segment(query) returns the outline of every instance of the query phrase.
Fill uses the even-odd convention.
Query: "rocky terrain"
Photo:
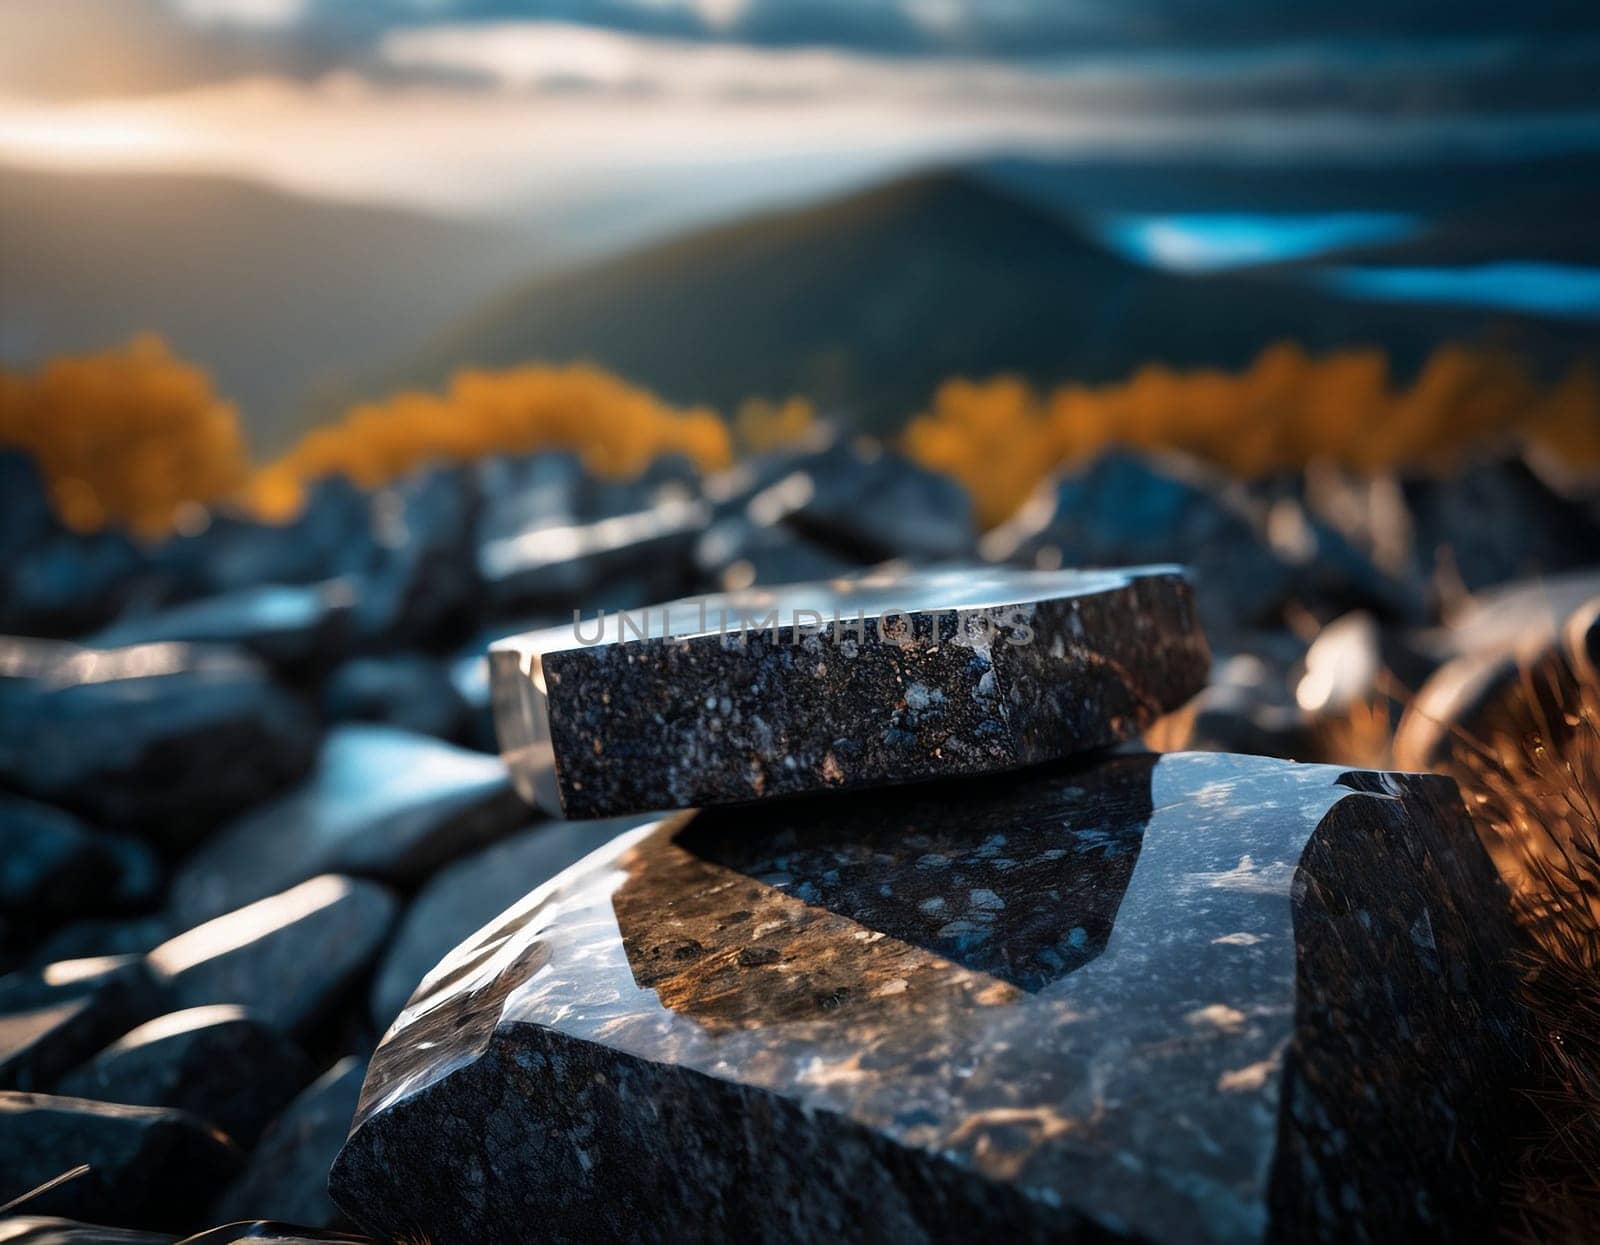
[[[495,748],[485,651],[492,640],[573,617],[711,591],[817,579],[894,561],[923,566],[983,559],[1040,568],[1179,562],[1190,567],[1214,659],[1210,684],[1167,729],[1193,747],[1349,765],[1370,764],[1347,733],[1353,710],[1383,700],[1389,679],[1418,694],[1395,739],[1402,768],[1446,764],[1458,736],[1506,714],[1515,672],[1567,650],[1594,663],[1600,527],[1592,501],[1554,489],[1521,459],[1485,462],[1452,477],[1283,477],[1241,486],[1185,462],[1115,453],[1052,480],[1013,521],[980,537],[961,487],[892,453],[839,442],[768,454],[712,479],[665,459],[636,481],[597,480],[563,452],[425,470],[373,493],[327,479],[293,523],[273,527],[228,514],[150,547],[112,530],[84,536],[62,528],[28,459],[0,454],[0,897],[0,1242],[335,1241],[358,1229],[328,1195],[328,1175],[357,1115],[369,1058],[423,978],[475,930],[633,823],[553,820],[523,802]],[[344,1207],[362,1205],[368,1230],[404,1227],[360,1190],[371,1156],[355,1152],[339,1168]],[[1061,971],[1055,937],[1095,937],[1091,920],[1017,954],[1046,977]],[[1424,836],[1436,792],[1425,784],[1402,792]],[[841,883],[815,862],[786,865],[824,889]],[[595,1156],[618,1172],[638,1157],[615,1147]],[[1280,1006],[1290,986],[1274,977],[1257,1001]],[[763,877],[779,866],[751,859],[730,866]],[[817,1137],[846,1156],[861,1138]],[[699,850],[726,865],[734,846]],[[1474,998],[1499,997],[1474,975]]]

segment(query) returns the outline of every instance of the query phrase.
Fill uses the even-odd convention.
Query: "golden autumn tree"
[[[1158,364],[1146,365],[1124,381],[1098,386],[1064,385],[1045,395],[1016,377],[947,382],[904,433],[905,448],[918,461],[960,478],[973,493],[981,522],[992,525],[1007,517],[1046,473],[1115,445],[1139,449],[1185,451],[1245,478],[1322,459],[1362,472],[1401,466],[1449,466],[1482,446],[1519,439],[1548,444],[1558,455],[1579,465],[1600,465],[1600,383],[1591,364],[1579,364],[1556,387],[1542,387],[1514,358],[1449,344],[1436,350],[1408,384],[1395,384],[1382,351],[1356,349],[1315,357],[1286,342],[1263,350],[1249,366],[1235,374],[1212,369],[1179,372]]]
[[[743,452],[760,453],[803,442],[816,427],[815,411],[810,401],[803,396],[793,395],[780,402],[761,397],[747,398],[735,413],[733,433],[738,447]]]
[[[116,521],[150,536],[166,531],[185,504],[213,502],[231,495],[248,477],[248,459],[235,408],[217,395],[205,370],[176,358],[160,338],[146,334],[120,348],[90,355],[57,357],[30,374],[0,369],[0,444],[20,447],[32,453],[47,481],[58,512],[74,529],[89,530]]]
[[[465,369],[456,373],[443,393],[409,391],[352,408],[340,421],[311,430],[283,457],[261,469],[252,485],[251,498],[269,516],[290,513],[298,504],[306,481],[338,472],[369,488],[393,479],[426,461],[468,461],[486,455],[558,447],[578,451],[591,471],[613,477],[639,474],[659,454],[682,454],[706,470],[729,465],[733,452],[727,426],[707,407],[678,408],[592,364],[553,366],[531,364],[500,370]]]

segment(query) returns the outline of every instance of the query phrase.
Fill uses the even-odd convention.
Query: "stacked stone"
[[[554,811],[591,816],[659,811],[529,894],[457,948],[426,977],[376,1053],[330,1189],[349,1214],[384,1237],[445,1242],[519,1241],[533,1221],[555,1240],[1149,1240],[1170,1241],[1447,1239],[1476,1231],[1490,1212],[1518,1050],[1506,896],[1448,780],[1225,755],[1154,755],[1117,747],[1205,685],[1208,656],[1185,575],[1155,567],[1105,573],[964,571],[895,575],[675,604],[595,629],[553,628],[501,643],[492,654],[497,721],[521,791]]]
[[[1396,483],[1416,541],[1398,560],[1296,481],[1240,488],[1165,461],[1114,454],[1048,482],[1018,520],[979,542],[962,488],[889,452],[834,441],[781,450],[711,480],[667,460],[634,482],[597,481],[564,452],[429,469],[375,492],[328,479],[285,527],[228,514],[159,546],[63,528],[28,460],[0,452],[0,897],[0,1241],[305,1240],[357,1228],[443,1242],[573,1236],[936,1237],[992,1230],[1185,1237],[1439,1233],[1482,1212],[1486,1185],[1469,1182],[1504,1097],[1503,904],[1446,786],[1265,760],[1108,756],[1203,680],[1202,618],[1223,660],[1196,722],[1214,744],[1303,756],[1316,723],[1295,680],[1359,697],[1344,674],[1410,662],[1413,685],[1491,647],[1436,621],[1431,569],[1447,561],[1473,586],[1593,561],[1592,522],[1514,462],[1455,481]],[[742,646],[675,612],[673,632],[713,632],[683,645],[635,636],[645,602],[807,580],[823,587],[737,601],[753,615]],[[487,647],[548,623],[557,630],[494,655],[508,765],[495,754]],[[1592,638],[1594,585],[1579,575],[1552,632]],[[1035,567],[1193,562],[1196,594],[1171,571],[1043,575]],[[1281,623],[1299,609],[1354,619],[1314,650]],[[1468,516],[1484,537],[1442,550]],[[356,1127],[328,1198],[328,1169]]]

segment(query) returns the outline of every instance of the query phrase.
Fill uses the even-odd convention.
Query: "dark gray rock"
[[[713,592],[739,591],[754,585],[780,585],[830,579],[859,572],[864,563],[813,544],[779,523],[758,524],[741,517],[718,520],[701,535],[695,547],[696,572]]]
[[[99,824],[137,833],[164,848],[185,848],[223,820],[275,792],[310,768],[316,726],[298,702],[273,685],[258,662],[231,651],[168,643],[102,650],[52,642],[0,639],[0,782],[36,798],[74,809]]]
[[[137,956],[122,956],[56,962],[37,969],[22,970],[0,979],[0,1089],[38,1090],[52,1088],[63,1074],[93,1055],[109,1041],[160,1012],[166,1004],[166,993]]]
[[[159,869],[148,847],[136,840],[101,834],[63,810],[32,801],[0,797],[0,908],[18,920],[44,929],[71,917],[117,910],[152,899],[159,880]]]
[[[1158,562],[1180,562],[1193,573],[1196,598],[1208,630],[1221,635],[1238,628],[1276,622],[1285,602],[1294,595],[1296,572],[1271,548],[1264,522],[1243,490],[1184,458],[1112,451],[1083,467],[1044,483],[1014,518],[984,537],[984,556],[1029,566],[1114,566]]]
[[[1208,657],[1186,580],[1175,567],[1084,574],[970,568],[816,584],[653,607],[643,615],[608,615],[602,643],[573,624],[509,640],[490,651],[497,723],[503,747],[523,792],[550,811],[581,818],[714,804],[1012,768],[1125,740],[1204,686]]]
[[[376,975],[371,996],[371,1015],[380,1032],[398,1015],[422,979],[448,951],[526,893],[609,840],[639,819],[619,819],[594,822],[554,822],[538,825],[449,866],[430,879],[410,903]]]
[[[134,1028],[59,1083],[62,1094],[115,1103],[180,1109],[208,1122],[248,1149],[264,1128],[312,1078],[315,1072],[305,1053],[278,1032],[250,1016],[245,1009],[231,1005],[215,1005],[171,1013]]]
[[[1472,591],[1518,579],[1594,565],[1600,542],[1600,528],[1587,508],[1552,491],[1520,458],[1476,463],[1445,476],[1416,477],[1403,483],[1404,495],[1412,517],[1416,553],[1425,573],[1447,567],[1447,574]]]
[[[0,1245],[172,1245],[176,1238],[169,1234],[95,1225],[53,1216],[17,1215],[0,1219]]]
[[[21,451],[0,450],[0,632],[30,635],[79,635],[106,621],[122,606],[146,562],[138,548],[121,532],[73,533],[57,520],[43,480],[30,457]]]
[[[315,584],[265,584],[239,588],[222,595],[193,600],[148,613],[121,618],[88,641],[97,648],[115,648],[150,643],[177,642],[225,645],[248,651],[276,668],[301,673],[327,664],[348,644],[355,590],[350,580],[333,580]]]
[[[227,512],[213,512],[203,532],[169,539],[154,552],[150,575],[161,582],[163,601],[178,601],[217,596],[265,584],[313,584],[359,571],[371,563],[373,544],[369,496],[344,476],[331,475],[311,483],[302,512],[286,523],[274,524]]]
[[[57,961],[105,957],[134,956],[139,957],[170,937],[174,931],[167,917],[157,914],[127,919],[100,919],[75,922],[62,927],[34,948],[29,958],[31,964],[41,967]]]
[[[587,521],[541,520],[515,531],[496,530],[485,536],[478,547],[477,563],[491,610],[502,616],[547,609],[598,608],[604,605],[640,604],[680,593],[689,582],[695,543],[706,524],[710,509],[698,498],[671,495],[646,508]]]
[[[321,1228],[335,1228],[346,1222],[328,1195],[327,1173],[345,1138],[356,1107],[364,1075],[364,1062],[347,1056],[302,1092],[273,1124],[254,1151],[244,1172],[212,1205],[213,1220],[269,1219]]]
[[[336,1232],[329,1232],[271,1221],[254,1220],[221,1226],[184,1239],[179,1245],[244,1245],[249,1242],[258,1245],[315,1245],[331,1242],[347,1245],[372,1245],[367,1238]]]
[[[482,1245],[521,1240],[531,1219],[556,1239],[745,1241],[1059,1239],[1372,1241],[1471,1238],[1488,1222],[1512,1122],[1519,1016],[1512,998],[1507,896],[1448,780],[1214,755],[1125,756],[992,778],[680,815],[623,835],[483,929],[441,964],[375,1053],[352,1133],[329,1178],[335,1201],[378,1236]]]
[[[481,592],[474,559],[479,500],[473,476],[467,469],[438,467],[420,470],[376,494],[372,500],[374,555],[361,577],[355,616],[362,636],[369,645],[412,645],[460,630],[473,617]]]
[[[174,1110],[116,1105],[40,1094],[0,1092],[0,1202],[9,1200],[85,1163],[89,1170],[28,1201],[30,1213],[159,1230],[184,1232],[203,1218],[206,1200],[238,1170],[238,1151],[227,1138],[191,1116]]]
[[[181,1008],[227,1003],[246,1007],[256,1018],[284,1032],[304,1032],[342,998],[374,960],[394,919],[397,904],[389,891],[375,883],[324,874],[181,933],[150,952],[147,961]]]
[[[970,559],[976,551],[977,537],[970,498],[963,487],[951,477],[919,466],[895,451],[864,443],[840,441],[796,464],[793,470],[751,498],[745,514],[761,523],[781,522],[824,546],[861,563],[899,557],[927,561]]]
[[[1535,736],[1557,745],[1572,728],[1568,718],[1588,662],[1586,635],[1600,598],[1600,574],[1586,572],[1514,585],[1480,596],[1424,642],[1443,658],[1409,703],[1395,734],[1394,753],[1397,764],[1418,768],[1444,768],[1467,755],[1486,749],[1493,751],[1502,738],[1518,749]]]
[[[479,513],[478,543],[486,545],[532,531],[570,526],[591,515],[585,494],[587,478],[578,455],[567,450],[491,457],[476,464],[474,469],[482,503]]]
[[[526,823],[527,811],[514,792],[506,767],[500,760],[416,734],[374,725],[349,725],[333,729],[326,737],[313,774],[302,786],[223,829],[188,859],[173,881],[170,906],[181,922],[193,923],[282,890],[319,873],[337,872],[401,882],[417,880],[442,864]]]
[[[376,723],[447,740],[455,740],[466,732],[469,710],[443,662],[419,653],[353,658],[332,671],[322,688],[322,709],[329,721]]]

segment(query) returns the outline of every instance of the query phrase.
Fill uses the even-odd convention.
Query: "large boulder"
[[[319,873],[340,872],[395,882],[414,882],[440,865],[526,823],[527,809],[514,792],[505,764],[497,758],[396,729],[368,724],[337,727],[326,737],[315,768],[305,784],[224,828],[186,862],[172,884],[170,907],[179,920],[190,924],[278,892]]]
[[[549,1237],[636,1241],[955,1240],[1367,1241],[1469,1238],[1488,1223],[1517,1106],[1511,1084],[1519,1059],[1507,896],[1447,778],[1356,772],[1244,756],[1127,755],[991,779],[679,815],[624,834],[483,928],[432,972],[374,1056],[351,1135],[329,1178],[335,1201],[378,1236],[480,1245],[523,1240],[532,1221]]]
[[[443,869],[425,884],[409,905],[376,974],[371,993],[371,1016],[380,1032],[394,1020],[427,972],[452,948],[484,923],[485,919],[507,907],[525,893],[605,843],[638,818],[591,822],[556,821],[537,825]]]
[[[135,832],[169,851],[186,848],[225,819],[274,793],[310,768],[317,728],[301,704],[273,684],[258,662],[232,650],[168,643],[99,650],[49,641],[0,638],[0,783],[42,800],[71,808],[99,824]]]

